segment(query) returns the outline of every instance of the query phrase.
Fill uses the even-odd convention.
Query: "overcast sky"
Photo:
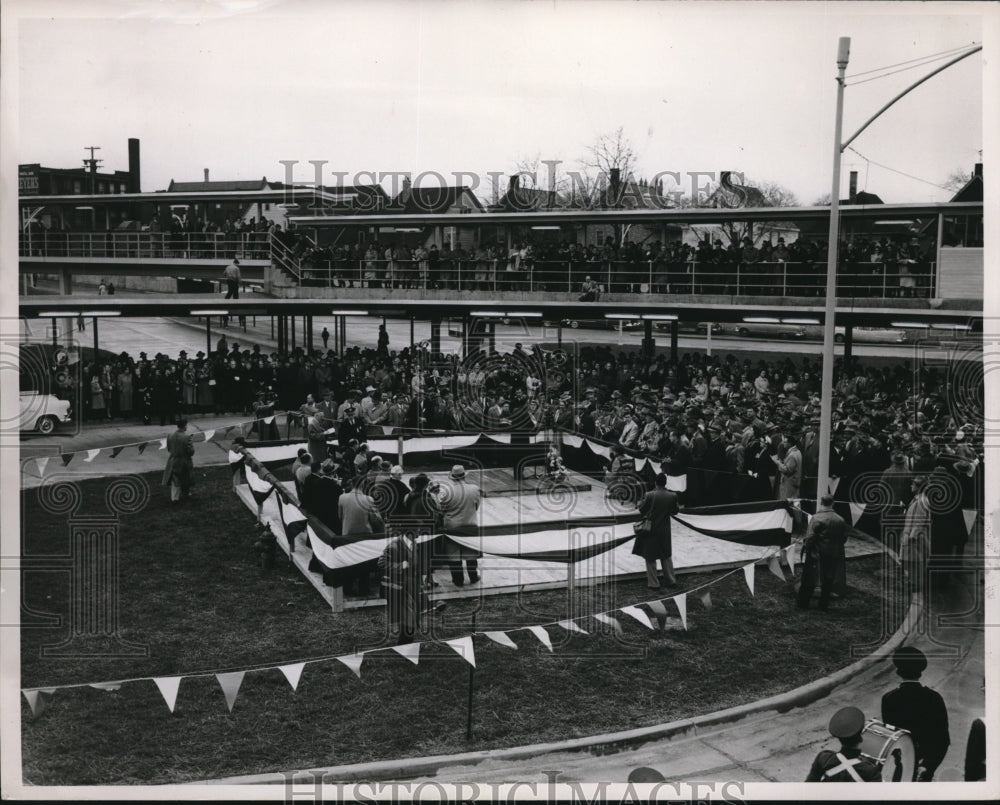
[[[975,4],[498,2],[351,2],[219,0],[126,3],[23,3],[17,33],[19,84],[18,161],[58,167],[80,166],[85,146],[100,145],[105,169],[127,169],[127,137],[141,138],[143,190],[164,189],[170,180],[199,180],[207,167],[213,179],[284,178],[280,160],[300,160],[296,179],[312,178],[306,160],[328,160],[325,179],[334,183],[333,171],[510,172],[522,156],[562,159],[571,169],[598,135],[622,127],[638,150],[640,173],[734,170],[785,185],[807,205],[829,191],[838,36],[852,37],[849,76],[981,42],[983,7]],[[859,170],[861,186],[891,202],[942,200],[951,195],[938,187],[956,169],[970,170],[983,146],[982,88],[983,56],[978,53],[935,77],[893,108],[858,139],[845,156],[844,171]],[[941,61],[847,88],[845,136],[900,90]]]

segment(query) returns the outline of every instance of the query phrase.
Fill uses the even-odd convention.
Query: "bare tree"
[[[800,202],[794,193],[781,185],[767,180],[756,182],[744,179],[742,183],[732,183],[727,189],[720,185],[710,194],[709,201],[718,206],[732,206],[766,208],[797,207]],[[724,238],[731,244],[739,245],[745,238],[749,238],[756,245],[766,239],[770,239],[776,231],[780,232],[787,228],[787,223],[764,213],[765,217],[758,221],[749,221],[729,222],[710,230],[710,236]],[[737,198],[736,203],[720,204],[719,200],[723,193],[729,193]]]
[[[953,193],[960,191],[969,181],[973,175],[969,170],[957,169],[951,173],[942,185],[943,188]]]

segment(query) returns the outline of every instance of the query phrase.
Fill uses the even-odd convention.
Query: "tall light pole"
[[[849,59],[850,37],[840,37],[838,44],[837,101],[835,123],[833,169],[824,326],[819,463],[817,475],[817,500],[829,491],[829,472],[831,447],[833,374],[836,296],[836,281],[839,245],[839,208],[841,157],[843,151],[872,123],[898,101],[929,79],[955,64],[982,50],[982,45],[974,46],[922,77],[894,97],[866,121],[850,138],[842,142],[842,124],[845,81],[845,72]]]
[[[837,61],[838,66],[835,129],[833,145],[833,177],[832,182],[825,309],[821,391],[821,413],[818,474],[817,483],[817,501],[829,491],[829,475],[832,427],[833,382],[837,272],[839,237],[839,205],[841,162],[842,149],[841,145],[845,80],[845,72],[849,59],[850,37],[841,37],[838,44]]]

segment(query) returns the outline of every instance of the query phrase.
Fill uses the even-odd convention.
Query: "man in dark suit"
[[[882,698],[882,720],[888,725],[909,731],[916,747],[917,760],[921,770],[917,780],[927,782],[932,781],[934,773],[942,761],[950,744],[947,708],[939,693],[920,684],[919,678],[927,666],[926,656],[919,649],[912,647],[901,647],[893,654],[893,663],[902,681],[898,688],[887,693]]]
[[[351,440],[357,440],[360,444],[365,438],[364,426],[357,418],[357,407],[351,406],[345,410],[345,417],[341,422],[338,428],[337,434],[338,444],[341,450],[347,447]]]
[[[171,503],[176,505],[183,498],[189,498],[193,475],[193,462],[194,448],[191,434],[187,433],[187,420],[180,417],[177,421],[177,430],[168,436],[166,442],[168,457],[162,480],[162,485],[170,487]]]
[[[831,596],[834,591],[844,550],[848,532],[847,522],[833,510],[834,496],[827,494],[821,497],[816,513],[811,517],[802,548],[803,572],[797,599],[797,608],[808,609],[816,584],[820,583],[820,598],[818,606],[820,610],[828,609]]]
[[[656,477],[654,489],[646,493],[639,502],[638,509],[643,518],[649,522],[649,531],[643,536],[637,536],[633,554],[640,555],[645,559],[647,574],[647,588],[652,589],[659,589],[661,585],[658,579],[656,561],[660,561],[664,577],[663,586],[672,588],[676,583],[672,559],[672,547],[671,516],[679,511],[676,494],[666,489],[667,477],[662,471]]]

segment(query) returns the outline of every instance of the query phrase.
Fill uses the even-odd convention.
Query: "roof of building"
[[[395,213],[410,214],[437,214],[452,211],[456,208],[479,212],[486,210],[471,189],[465,186],[433,187],[419,188],[405,187],[392,201],[389,210]]]
[[[258,180],[211,181],[185,182],[176,182],[172,178],[166,192],[210,192],[253,191],[280,188],[280,183],[268,182],[266,176]]]

